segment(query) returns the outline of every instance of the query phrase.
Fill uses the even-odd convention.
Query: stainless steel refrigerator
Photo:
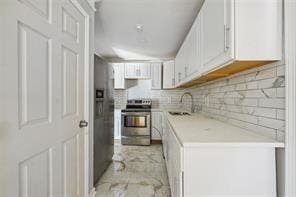
[[[112,161],[112,159],[114,152],[114,111],[113,88],[113,84],[112,80],[109,76],[109,72],[110,66],[104,61],[97,56],[95,56],[94,71],[94,83],[95,90],[94,107],[95,105],[94,114],[94,166],[94,185],[96,185],[106,169]]]

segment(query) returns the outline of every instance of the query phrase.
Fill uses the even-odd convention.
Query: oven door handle
[[[121,115],[123,116],[127,115],[134,116],[132,115],[137,116],[150,116],[150,112],[122,112]]]

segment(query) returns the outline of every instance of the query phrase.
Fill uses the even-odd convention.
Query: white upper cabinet
[[[188,81],[192,76],[196,77],[196,75],[199,71],[202,65],[202,53],[201,49],[202,45],[202,40],[201,36],[202,34],[201,25],[202,21],[201,20],[201,16],[198,16],[195,21],[189,32],[178,53],[175,60],[175,73],[176,83],[177,87],[180,84],[184,83],[184,81]]]
[[[139,74],[140,78],[146,79],[151,78],[151,67],[150,63],[140,63],[139,66],[139,72],[140,72]]]
[[[160,63],[152,63],[150,67],[151,69],[151,89],[161,89],[162,87],[162,64]]]
[[[136,78],[138,77],[140,72],[139,71],[139,63],[125,63],[125,78]]]
[[[203,5],[202,10],[202,25],[203,43],[202,47],[203,51],[203,64],[206,69],[210,70],[215,67],[225,63],[233,59],[233,48],[232,44],[233,44],[231,37],[231,33],[233,30],[233,25],[231,21],[232,17],[233,7],[233,1],[229,0],[206,0]]]
[[[227,76],[234,73],[257,66],[263,65],[273,61],[281,60],[282,56],[282,0],[205,0],[203,5],[192,27],[177,54],[175,60],[175,69],[176,87],[184,85],[190,82],[200,82],[217,78],[214,76]],[[220,73],[215,74],[218,69]]]
[[[124,63],[114,63],[112,64],[114,76],[114,89],[125,89],[125,68]]]
[[[173,60],[171,61],[169,61],[163,62],[163,89],[171,89],[175,87],[175,61]]]
[[[186,49],[184,45],[182,45],[181,48],[180,48],[175,60],[175,81],[176,79],[175,83],[177,84],[181,83],[184,78],[185,80],[185,74],[186,60],[185,51]]]
[[[126,63],[125,66],[125,78],[130,79],[145,79],[150,78],[150,63]]]
[[[109,79],[114,79],[114,69],[112,64],[109,64],[108,69],[109,75]]]

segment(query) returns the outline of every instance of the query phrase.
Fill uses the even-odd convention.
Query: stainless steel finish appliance
[[[92,147],[93,144],[93,153],[91,150],[91,154],[93,154],[93,177],[94,185],[96,185],[106,169],[112,161],[112,159],[114,152],[114,107],[112,82],[108,75],[108,71],[109,67],[107,63],[96,57],[94,67],[95,71],[94,82],[95,80],[94,88],[95,86],[94,97],[94,130],[93,143],[94,144],[90,143]]]
[[[134,99],[132,100],[128,100],[126,109],[122,110],[121,121],[121,143],[124,145],[150,145],[151,141],[151,100],[149,99]]]

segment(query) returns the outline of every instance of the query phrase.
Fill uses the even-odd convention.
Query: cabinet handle
[[[181,74],[182,73],[178,72],[178,80],[180,83],[181,79]]]
[[[187,77],[187,72],[188,68],[189,67],[185,66],[185,77]]]
[[[181,190],[182,188],[182,197],[184,197],[184,173],[182,170],[181,177],[182,185]]]
[[[228,45],[228,37],[230,29],[230,28],[226,26],[228,25],[224,25],[224,51],[226,52],[230,47]]]
[[[172,82],[173,87],[175,84],[175,79],[173,77]]]

